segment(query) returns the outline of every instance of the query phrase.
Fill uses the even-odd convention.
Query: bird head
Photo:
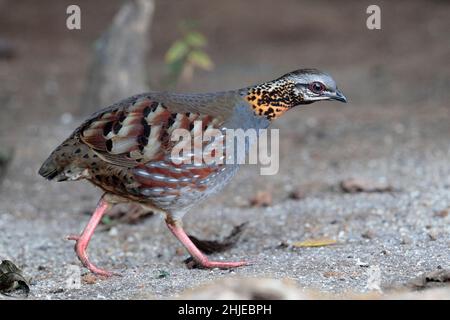
[[[329,100],[334,100],[346,103],[347,99],[340,90],[338,90],[336,83],[330,75],[315,69],[300,69],[281,77],[281,79],[286,78],[287,82],[291,82],[295,85],[292,88],[293,92],[290,94],[293,94],[298,104],[306,104],[318,101]]]
[[[298,105],[310,104],[317,101],[334,100],[342,102],[347,102],[346,98],[338,88],[332,77],[326,73],[315,69],[301,69],[286,74],[275,80],[248,88],[246,95],[246,99],[251,105],[254,111],[257,116],[264,116],[271,120],[277,118],[286,111]]]

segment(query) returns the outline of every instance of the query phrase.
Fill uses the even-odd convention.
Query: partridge
[[[100,275],[109,276],[114,273],[98,268],[89,260],[86,250],[96,227],[107,210],[114,204],[128,202],[136,203],[146,208],[163,214],[168,228],[185,247],[197,264],[204,268],[231,268],[247,265],[244,261],[234,262],[211,261],[196,247],[182,228],[182,219],[186,212],[202,200],[222,189],[237,172],[240,163],[217,162],[208,163],[189,161],[196,153],[180,153],[183,161],[179,160],[179,154],[173,152],[177,142],[171,137],[180,128],[193,135],[196,130],[202,133],[212,129],[221,132],[230,129],[265,129],[276,119],[293,107],[324,100],[334,100],[346,102],[345,96],[338,90],[335,82],[330,75],[315,69],[300,69],[268,82],[232,91],[201,94],[183,94],[154,92],[135,95],[93,114],[85,121],[60,145],[54,150],[39,170],[39,174],[49,180],[66,181],[86,179],[104,191],[96,209],[82,233],[68,238],[76,241],[75,251],[82,264],[92,272]],[[249,151],[246,144],[245,152]],[[206,147],[203,142],[200,147]]]

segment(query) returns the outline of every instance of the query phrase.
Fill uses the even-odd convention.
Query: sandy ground
[[[304,124],[296,125],[299,133],[309,131],[302,135],[301,150],[294,152],[282,145],[280,174],[275,176],[258,176],[255,168],[244,168],[223,193],[190,212],[185,220],[187,231],[199,237],[209,239],[224,237],[233,226],[248,221],[249,225],[233,250],[212,257],[219,259],[246,259],[256,262],[251,266],[230,271],[188,270],[183,263],[186,256],[181,247],[169,233],[158,215],[138,225],[119,225],[109,232],[97,232],[88,253],[100,265],[121,272],[123,276],[82,286],[82,290],[66,290],[68,266],[79,265],[72,250],[73,244],[63,239],[65,235],[81,230],[89,217],[82,213],[92,209],[99,195],[97,190],[85,183],[53,183],[42,181],[35,173],[38,165],[34,159],[44,157],[59,137],[70,133],[66,126],[29,128],[21,147],[16,150],[16,158],[3,183],[2,202],[0,255],[23,265],[25,273],[33,277],[32,298],[128,298],[146,296],[173,297],[188,288],[226,276],[253,276],[295,279],[301,287],[334,292],[352,291],[366,292],[369,266],[379,267],[382,273],[382,286],[389,287],[405,284],[422,273],[448,267],[450,238],[448,213],[450,198],[448,129],[449,113],[443,110],[440,119],[429,122],[424,114],[423,123],[414,128],[404,123],[404,133],[387,132],[406,120],[404,114],[400,121],[380,114],[367,123],[358,115],[358,111],[343,107],[340,114],[345,120],[321,124],[324,120],[319,116],[313,117],[313,109],[292,111],[293,117],[312,116],[319,124],[311,128]],[[391,193],[368,194],[342,194],[337,187],[340,181],[348,177],[383,178],[397,189]],[[280,248],[280,244],[322,237],[338,240],[336,245],[318,248]],[[274,205],[267,208],[247,208],[248,199],[258,190],[274,192]],[[289,191],[296,188],[302,189],[306,197],[299,201],[286,199]],[[384,133],[381,141],[366,129],[381,123],[377,129]],[[338,141],[355,141],[353,149],[344,151]],[[352,161],[342,160],[347,152],[352,152]],[[29,153],[38,142],[42,147],[37,152]],[[299,138],[286,136],[295,146]],[[14,178],[21,175],[27,183],[20,183]],[[318,132],[322,132],[331,138],[318,138]],[[167,272],[169,276],[159,279],[159,274]],[[332,104],[323,108],[341,108]],[[396,151],[386,152],[394,144]],[[425,152],[413,152],[419,147]]]
[[[260,176],[256,167],[245,166],[222,193],[201,204],[186,216],[185,225],[190,234],[207,239],[219,239],[227,235],[235,224],[250,222],[235,247],[211,258],[231,260],[246,259],[255,262],[250,266],[230,271],[187,269],[183,262],[187,256],[178,242],[170,235],[160,216],[154,216],[137,225],[120,224],[109,231],[96,233],[89,249],[90,256],[98,265],[121,273],[123,277],[114,277],[107,280],[86,278],[79,289],[67,288],[68,273],[79,264],[73,251],[73,243],[63,239],[66,235],[79,232],[85,224],[101,192],[86,183],[50,183],[36,175],[39,166],[53,148],[81,122],[78,103],[89,59],[89,46],[114,12],[114,6],[108,7],[95,23],[91,19],[85,32],[73,37],[48,25],[34,31],[28,19],[19,27],[20,18],[32,17],[32,2],[17,4],[0,29],[17,47],[18,57],[11,61],[0,61],[2,115],[0,119],[0,140],[3,146],[14,148],[14,157],[2,182],[0,192],[0,258],[15,261],[32,280],[30,298],[41,299],[173,298],[191,288],[226,277],[261,277],[292,280],[301,289],[332,293],[367,292],[368,281],[374,268],[381,271],[380,285],[383,290],[404,286],[419,275],[442,268],[450,268],[450,165],[450,110],[447,87],[450,77],[443,67],[450,53],[444,30],[448,30],[448,19],[441,19],[450,8],[442,1],[432,1],[425,11],[420,11],[422,1],[411,2],[405,12],[401,11],[401,4],[386,11],[385,26],[390,33],[374,36],[345,20],[340,28],[333,27],[342,17],[363,10],[350,2],[339,10],[326,9],[326,26],[309,21],[306,13],[302,16],[330,39],[334,49],[331,53],[321,40],[308,35],[298,46],[295,18],[288,13],[295,9],[292,1],[287,1],[283,13],[287,15],[284,32],[278,27],[265,26],[263,38],[256,31],[261,22],[255,21],[245,27],[250,38],[243,39],[245,32],[233,35],[225,22],[218,22],[213,29],[204,32],[224,34],[223,42],[213,41],[211,52],[217,66],[213,73],[199,74],[196,82],[179,89],[186,91],[208,91],[238,87],[269,79],[303,63],[330,69],[350,100],[350,104],[324,103],[293,110],[274,125],[280,129],[280,172],[273,176]],[[389,192],[346,194],[339,189],[340,182],[353,177],[389,184],[394,190]],[[337,240],[335,245],[311,248],[296,248],[280,245],[323,237]],[[154,61],[160,61],[168,40],[158,33],[154,38],[150,65],[160,70]],[[248,206],[249,201],[259,190],[273,193],[273,204],[265,208]],[[174,19],[179,13],[162,4],[166,16],[157,13],[158,28],[163,28],[168,15]],[[224,12],[230,14],[231,9],[226,4],[221,10],[212,8],[210,18],[200,17],[203,24]],[[413,34],[427,43],[417,49],[416,39],[408,34],[413,21],[418,31]],[[319,7],[306,0],[301,4],[318,17]],[[299,189],[305,196],[299,200],[289,199],[289,193]],[[47,18],[60,7],[48,5]],[[242,22],[246,17],[240,10],[235,19]],[[258,44],[259,52],[253,51],[252,38]],[[235,48],[236,43],[245,43],[244,48]],[[53,43],[48,40],[53,31]]]

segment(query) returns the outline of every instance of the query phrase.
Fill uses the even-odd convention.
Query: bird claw
[[[75,248],[75,250],[79,259],[83,265],[85,267],[94,274],[105,277],[118,276],[122,276],[120,273],[108,271],[103,269],[99,268],[92,263],[90,261],[86,252],[87,247],[87,243],[82,241],[80,236],[78,235],[70,235],[66,237],[67,240],[71,240],[76,241]]]
[[[197,261],[193,259],[191,260],[186,263],[189,269],[193,268],[212,269],[216,268],[223,269],[231,269],[243,266],[253,265],[253,262],[245,261],[232,262],[216,261],[208,261],[210,260],[202,261]]]
[[[86,253],[82,251],[78,256],[83,265],[90,271],[95,274],[101,276],[108,277],[106,278],[113,276],[122,276],[120,273],[108,271],[103,269],[99,268],[89,261],[89,260]]]
[[[66,235],[66,240],[71,240],[78,241],[80,237],[79,235],[68,235],[67,237]]]
[[[208,261],[203,267],[207,268],[211,268],[228,269],[240,267],[249,265],[249,263],[244,261],[232,262],[211,261],[210,261]]]
[[[108,278],[114,276],[123,277],[123,275],[117,272],[108,271],[97,267],[94,265],[90,264],[85,266],[89,271],[99,276],[105,277]]]

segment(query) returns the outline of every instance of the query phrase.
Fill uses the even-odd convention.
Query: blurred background
[[[235,257],[247,252],[261,254],[261,246],[272,248],[284,241],[325,236],[346,243],[355,243],[371,253],[364,241],[374,237],[378,239],[371,248],[377,252],[382,247],[410,240],[411,250],[420,250],[409,259],[394,254],[389,282],[400,282],[423,270],[431,270],[448,258],[448,254],[418,266],[417,261],[449,244],[447,214],[437,219],[435,214],[449,208],[450,104],[450,3],[444,0],[404,1],[276,1],[191,1],[53,0],[0,0],[0,180],[0,220],[1,254],[13,257],[36,272],[38,265],[47,264],[58,274],[58,265],[75,260],[68,244],[61,239],[65,232],[78,230],[88,218],[83,213],[93,209],[100,192],[86,183],[48,183],[35,174],[49,153],[89,114],[122,98],[148,90],[167,90],[183,92],[211,92],[238,88],[273,79],[295,69],[312,66],[329,72],[350,101],[346,104],[325,103],[294,110],[273,125],[280,130],[280,173],[274,177],[259,176],[256,168],[246,166],[226,190],[185,219],[190,230],[209,238],[222,231],[222,225],[231,225],[247,220],[255,222],[249,227],[247,242],[233,253]],[[167,243],[175,245],[158,222],[147,222],[143,228],[124,226],[118,236],[102,235],[116,240],[92,253],[106,264],[138,267],[146,263],[174,261],[173,268],[181,268]],[[349,283],[321,275],[303,280],[318,288],[335,291],[365,287],[358,281],[365,277],[361,269],[343,269]],[[267,262],[267,269],[250,269],[249,274],[292,275],[296,280],[300,268],[309,276],[317,261],[309,267],[303,258],[281,273],[278,261]],[[368,30],[366,7],[376,3],[381,9],[381,30]],[[81,30],[68,30],[66,8],[75,3],[81,8]],[[156,295],[168,296],[191,285],[187,283],[166,283]],[[136,236],[151,239],[149,247],[126,238]],[[195,220],[215,213],[220,219]],[[8,244],[19,235],[23,238],[12,247]],[[345,189],[350,178],[358,187]],[[308,253],[333,257],[333,252]],[[47,257],[50,252],[58,257],[49,262]],[[339,256],[328,265],[339,266]],[[432,247],[414,247],[416,241]],[[403,263],[414,269],[407,275]],[[57,281],[49,276],[50,286],[56,286]],[[103,250],[116,250],[107,257]],[[37,291],[48,292],[44,284]],[[357,250],[349,245],[344,250]],[[268,255],[277,256],[270,248]],[[30,228],[30,221],[39,227]],[[278,259],[287,259],[284,252]]]
[[[370,31],[366,26],[366,10],[371,1],[345,1],[339,4],[326,1],[284,1],[275,6],[272,1],[244,2],[231,0],[218,3],[194,0],[190,1],[155,1],[155,9],[147,39],[151,47],[146,57],[146,69],[151,87],[155,90],[163,89],[161,84],[165,69],[165,55],[173,43],[182,37],[180,25],[190,21],[208,40],[206,51],[215,65],[211,72],[200,70],[190,82],[179,86],[176,90],[199,92],[232,89],[271,79],[276,76],[301,67],[318,67],[332,73],[351,100],[352,105],[386,107],[395,104],[441,104],[447,101],[450,72],[445,66],[449,60],[449,9],[446,1],[399,1],[395,3],[378,1],[382,14],[382,29]],[[1,0],[0,29],[3,42],[12,47],[10,57],[1,59],[2,108],[7,108],[8,113],[31,117],[58,117],[65,112],[74,112],[79,106],[92,56],[93,44],[109,26],[123,1],[76,1],[81,9],[81,30],[67,30],[66,25],[66,9],[72,1],[13,1]]]

